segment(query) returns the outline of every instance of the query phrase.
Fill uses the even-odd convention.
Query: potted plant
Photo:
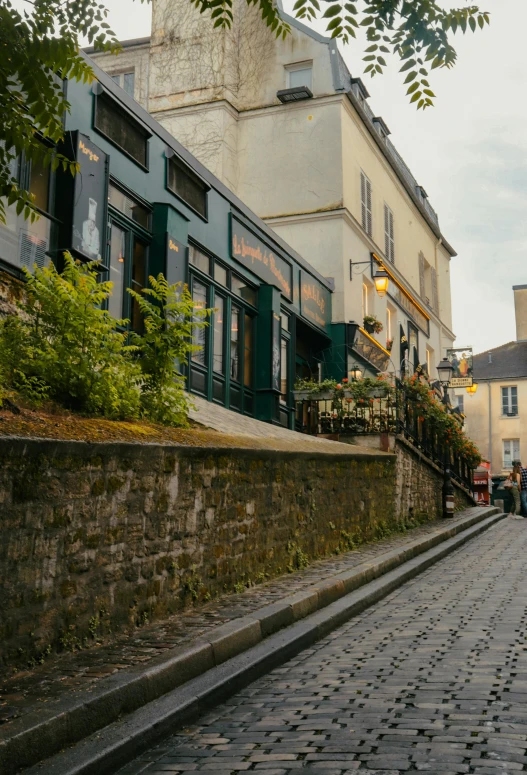
[[[392,339],[388,339],[386,342],[386,347],[385,349],[389,352],[391,352],[393,345],[393,337]]]
[[[373,315],[366,315],[363,321],[364,329],[370,334],[382,332],[383,328],[383,324]]]

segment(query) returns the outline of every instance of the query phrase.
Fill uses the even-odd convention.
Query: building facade
[[[473,356],[473,379],[478,386],[475,394],[469,396],[461,389],[456,390],[458,404],[466,416],[465,427],[467,434],[477,445],[483,457],[489,461],[492,476],[510,472],[513,460],[520,460],[527,466],[527,285],[513,286],[516,321],[516,340]]]
[[[96,68],[97,79],[92,85],[70,82],[65,85],[72,112],[66,116],[66,139],[60,151],[78,162],[81,169],[75,177],[20,158],[13,171],[34,195],[40,218],[33,224],[16,215],[14,208],[8,208],[6,225],[0,225],[0,315],[14,312],[13,300],[23,287],[23,269],[60,261],[65,249],[81,260],[98,262],[102,278],[114,281],[107,308],[116,319],[128,318],[130,329],[141,329],[141,317],[126,288],[141,289],[148,283],[148,276],[163,272],[171,283],[182,281],[189,285],[196,307],[213,308],[209,326],[196,332],[196,344],[202,345],[185,366],[190,391],[238,412],[290,428],[294,427],[293,382],[296,374],[320,373],[321,353],[331,348],[331,284],[294,251],[129,96],[130,78],[120,84]]]
[[[152,38],[126,42],[119,57],[90,53],[101,67],[117,78],[128,76],[135,98],[279,234],[334,284],[332,321],[341,331],[330,361],[342,371],[342,362],[374,346],[376,369],[412,373],[416,363],[426,364],[431,377],[437,377],[435,367],[454,340],[451,321],[450,260],[456,254],[441,233],[437,216],[426,195],[390,141],[387,123],[372,113],[364,83],[351,76],[333,40],[324,37],[280,11],[292,29],[285,39],[276,39],[259,18],[258,11],[240,0],[235,5],[235,18],[232,30],[215,30],[207,16],[200,16],[187,0],[153,0]],[[361,326],[366,315],[379,319],[384,329],[373,335],[374,344],[360,333],[359,347],[350,347],[346,324],[353,321]],[[381,299],[374,290],[373,274],[382,263],[390,275],[389,292]]]

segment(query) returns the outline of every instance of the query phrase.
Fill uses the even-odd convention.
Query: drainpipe
[[[488,386],[488,414],[489,418],[488,431],[489,436],[488,439],[488,454],[490,466],[490,471],[492,476],[492,424],[491,401],[491,384],[490,379],[487,384]]]

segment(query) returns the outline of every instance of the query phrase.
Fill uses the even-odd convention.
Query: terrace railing
[[[420,414],[414,402],[407,395],[403,384],[397,381],[394,395],[384,396],[378,395],[356,400],[345,394],[337,395],[330,392],[314,396],[299,397],[296,403],[296,430],[313,435],[359,436],[386,433],[399,434],[444,472],[448,467],[451,477],[472,491],[472,469],[468,462],[446,445],[440,442],[437,434]]]

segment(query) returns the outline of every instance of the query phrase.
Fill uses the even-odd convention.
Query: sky
[[[527,3],[523,0],[482,0],[480,8],[491,13],[491,24],[473,34],[457,34],[453,40],[459,59],[453,70],[434,70],[430,84],[437,97],[435,106],[422,112],[409,104],[396,59],[384,76],[363,79],[371,96],[370,103],[375,115],[381,115],[392,132],[391,139],[419,182],[428,193],[430,202],[438,214],[442,233],[458,254],[451,262],[453,325],[457,346],[474,346],[474,352],[480,352],[515,339],[514,306],[512,285],[527,284],[527,103],[524,90],[527,79],[527,60],[524,55]],[[151,6],[128,0],[106,0],[111,26],[121,40],[149,35]],[[360,43],[352,42],[341,49],[352,75],[361,76],[364,65]],[[285,7],[289,10],[293,3],[286,0]]]

